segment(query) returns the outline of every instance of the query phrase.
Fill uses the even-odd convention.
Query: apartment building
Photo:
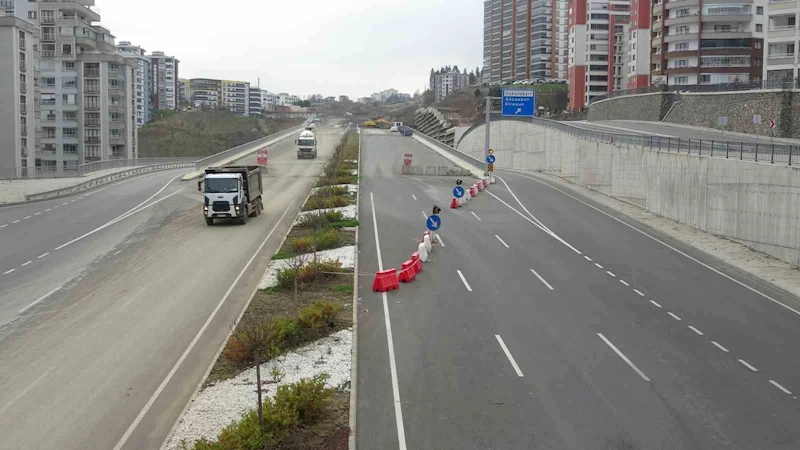
[[[543,78],[566,79],[568,71],[568,0],[484,0],[484,57],[482,81],[486,83],[491,82]]]
[[[296,105],[300,101],[299,97],[285,93],[279,93],[277,100],[277,106],[291,106]]]
[[[469,85],[469,76],[456,71],[452,71],[450,72],[434,75],[433,89],[436,102],[439,102],[456,90],[470,86]]]
[[[371,94],[372,99],[377,102],[384,102],[390,97],[398,95],[399,92],[395,89],[391,88],[375,93]]]
[[[181,78],[179,80],[179,102],[184,103],[182,102],[188,103],[192,102],[190,96],[191,89],[190,80]]]
[[[152,120],[153,99],[152,90],[152,64],[150,58],[145,56],[145,50],[138,46],[133,45],[127,41],[120,41],[117,47],[118,51],[127,57],[133,58],[136,64],[135,79],[136,119],[136,126],[141,127],[148,123]]]
[[[249,99],[250,83],[248,82],[229,80],[221,80],[221,107],[235,114],[243,116],[249,116]]]
[[[13,15],[12,3],[5,3],[9,8],[0,8],[0,72],[6,76],[0,86],[0,178],[11,178],[35,176],[35,156],[37,145],[37,132],[39,126],[38,56],[35,51],[35,39],[38,34],[37,26]]]
[[[274,112],[279,103],[279,97],[278,95],[265,90],[262,93],[262,107],[263,111],[268,112]]]
[[[766,13],[766,0],[742,0],[732,4],[724,0],[689,0],[671,1],[657,0],[653,6],[653,24],[651,30],[651,76],[653,84],[684,85],[731,83],[761,80],[764,72],[763,60],[765,31],[768,24]],[[776,40],[773,54],[777,55],[781,48],[781,40]]]
[[[580,110],[595,98],[616,90],[627,88],[629,82],[628,71],[630,67],[626,59],[631,14],[629,0],[569,0],[570,11],[569,22],[569,43],[568,78],[569,88],[568,107],[573,110]]]
[[[185,84],[189,86],[184,88],[186,91],[185,95],[188,101],[193,105],[197,107],[206,107],[212,109],[218,109],[221,104],[221,96],[222,82],[221,80],[201,78],[189,79]]]
[[[153,108],[161,110],[173,110],[177,109],[179,102],[179,60],[172,56],[166,56],[162,51],[155,51],[150,55],[153,77]]]
[[[763,68],[763,79],[775,81],[788,80],[800,78],[798,54],[798,22],[800,14],[800,3],[796,0],[770,0],[766,6],[767,14],[767,21],[764,27],[766,31],[765,42],[765,54]]]
[[[650,71],[651,67],[650,50],[651,28],[652,13],[650,0],[631,0],[630,11],[631,11],[630,24],[626,44],[626,54],[625,58],[627,66],[626,70],[627,78],[624,89],[635,89],[650,86]]]
[[[267,91],[262,90],[258,88],[251,88],[249,91],[249,116],[258,116],[263,115],[264,109],[264,97]]]

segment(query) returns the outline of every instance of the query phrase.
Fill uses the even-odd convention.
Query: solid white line
[[[659,308],[662,308],[662,306],[658,303],[653,300],[650,300],[650,302],[654,305]]]
[[[622,224],[647,237],[704,267],[733,282],[794,313],[800,316],[800,311],[789,306],[726,274],[708,265],[672,246],[651,235],[592,205],[562,190],[534,178],[519,174],[514,174],[542,184],[567,196],[597,211]]]
[[[591,262],[593,261],[590,257],[586,256],[583,257],[588,261]]]
[[[438,232],[437,231],[435,235],[437,240],[442,247],[445,248],[446,246],[442,239],[441,234]]]
[[[598,336],[621,358],[642,378],[646,381],[651,381],[639,368],[612,343],[602,334],[598,332]]]
[[[668,312],[668,314],[676,320],[681,321],[682,319],[673,313],[672,312]]]
[[[51,211],[51,209],[49,208],[44,211],[47,212]]]
[[[70,245],[96,233],[129,217],[135,214],[153,206],[183,191],[184,187],[160,199],[137,210],[130,211],[127,213],[87,233],[64,244],[54,249],[57,251],[62,249]]]
[[[8,224],[4,224],[0,226],[0,228],[4,228],[8,226]]]
[[[631,286],[624,280],[621,279],[619,280],[621,284],[625,285],[627,287]]]
[[[517,202],[523,210],[543,228],[549,233],[555,237],[555,234],[528,210],[515,194],[508,184],[502,177],[497,176],[497,178],[501,180],[509,192],[512,196]]]
[[[26,262],[21,265],[23,267],[24,267],[32,263],[32,261],[30,260]]]
[[[123,252],[121,250],[116,252],[111,256],[115,256],[120,254],[121,253]]]
[[[35,380],[24,389],[15,397],[9,402],[0,409],[0,416],[8,410],[13,404],[24,396],[38,383],[56,368],[56,366],[54,366],[49,369],[43,373]]]
[[[634,293],[635,292],[639,295],[643,297],[645,296],[644,293],[643,293],[637,289],[633,289]]]
[[[12,224],[16,224],[20,222],[20,220],[15,220],[17,221],[12,222]]]
[[[41,302],[62,288],[62,286],[57,287],[59,288],[54,289],[41,297],[27,306],[20,310],[19,309],[19,314],[21,314],[25,312],[29,309],[33,307]]]
[[[500,335],[495,335],[496,338],[502,349],[510,362],[516,373],[519,377],[524,377],[524,376],[518,365],[513,357],[502,339]]]
[[[494,236],[500,241],[500,243],[503,245],[507,248],[510,248],[510,246],[501,238],[497,235]]]
[[[613,273],[609,271],[606,271],[608,275],[612,277],[616,277],[617,276]]]
[[[14,272],[15,271],[17,270],[15,269],[11,269],[3,273],[3,275],[7,275]]]
[[[482,221],[482,220],[475,212],[471,212],[471,213],[478,221]]]
[[[51,252],[46,252],[48,253],[45,253],[37,257],[37,259],[40,259],[45,257],[49,255],[50,253]]]
[[[422,213],[423,217],[427,220],[428,216],[423,210]]]
[[[468,283],[464,276],[460,270],[457,270],[457,272],[462,281],[466,288],[469,292],[472,292],[472,289]]]
[[[190,353],[228,298],[242,277],[266,244],[289,211],[294,203],[293,199],[282,215],[268,234],[239,273],[222,298],[188,346],[169,372],[124,434],[115,446],[113,450],[119,450],[124,446],[128,439],[155,402]]]
[[[557,235],[542,225],[541,225],[523,214],[515,208],[510,205],[506,202],[487,190],[486,192],[497,200],[522,217],[537,227],[572,250],[577,254],[582,255],[582,253],[574,247],[565,241]]]
[[[605,268],[601,265],[597,263],[595,263],[595,266],[601,269]]]
[[[743,365],[749,369],[754,372],[758,372],[758,369],[753,366],[744,360],[740,359],[738,361]]]
[[[407,450],[406,442],[401,404],[394,348],[393,343],[393,337],[389,312],[388,301],[386,292],[382,292],[382,298],[388,349],[389,355],[393,397],[397,431],[400,450]],[[379,271],[383,271],[383,266],[379,238],[375,207],[373,194],[371,191],[370,198],[378,263]]]
[[[705,335],[701,332],[701,331],[696,328],[692,326],[688,326],[688,328],[697,334],[701,336]]]
[[[775,381],[773,380],[769,380],[770,383],[779,389],[783,392],[788,395],[792,395],[792,392],[787,389]]]
[[[530,269],[531,272],[544,284],[551,290],[554,290],[554,288],[533,269]]]
[[[729,352],[729,350],[720,344],[714,341],[711,341],[712,344],[721,350],[727,353]]]
[[[38,212],[33,215],[36,216],[43,214],[42,213],[42,212]]]
[[[416,196],[413,194],[412,195],[412,196],[416,202],[418,200]]]
[[[27,216],[22,220],[26,220],[31,218],[33,216]]]

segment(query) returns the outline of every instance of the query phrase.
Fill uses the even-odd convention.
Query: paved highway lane
[[[94,259],[71,283],[26,313],[26,320],[12,323],[10,332],[0,343],[0,380],[0,435],[4,435],[0,448],[57,448],[61,449],[112,448],[141,449],[159,448],[223,343],[233,321],[240,312],[322,168],[319,163],[329,156],[344,129],[320,129],[320,159],[297,161],[292,138],[270,148],[271,161],[285,170],[272,170],[265,179],[265,212],[244,226],[223,223],[209,228],[201,218],[202,201],[194,182],[175,182],[174,195],[167,189],[151,201],[159,203],[74,245],[75,251],[92,252],[95,246],[112,248]]]
[[[498,198],[483,193],[465,208],[442,211],[444,248],[437,248],[417,281],[387,295],[403,434],[409,448],[698,448],[796,448],[800,442],[796,371],[790,346],[795,342],[798,315],[585,205],[532,180],[510,174],[502,174],[531,217],[502,183],[490,189]],[[434,178],[385,177],[373,180],[368,170],[362,174],[360,266],[366,274],[376,270],[376,248],[368,194],[372,191],[384,266],[397,267],[411,246],[405,242],[422,233],[423,210],[449,199],[453,181]],[[382,296],[370,292],[368,278],[359,318],[359,406],[358,439],[363,448],[397,448],[400,443]],[[374,160],[390,160],[410,149],[397,147],[397,141],[365,136],[363,168],[368,169]],[[767,287],[744,278],[746,284],[773,295]],[[772,297],[793,307],[795,298]]]
[[[744,136],[740,134],[731,135],[720,130],[707,128],[703,129],[689,128],[674,124],[658,122],[612,120],[610,121],[577,121],[568,123],[576,126],[594,131],[626,135],[651,135],[667,137],[678,137],[686,139],[709,141],[725,141],[766,144],[770,144],[769,129],[765,126],[762,136]]]

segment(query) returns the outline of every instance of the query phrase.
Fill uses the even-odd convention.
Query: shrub
[[[353,286],[350,284],[340,284],[342,285],[337,285],[333,287],[333,290],[338,293],[352,293],[353,291]]]
[[[335,179],[336,180],[336,184],[357,184],[357,182],[353,182],[353,180],[352,176],[348,173],[348,174],[337,175]]]
[[[330,377],[326,374],[320,374],[311,379],[302,379],[295,383],[285,386],[280,386],[275,395],[274,399],[271,403],[271,407],[288,412],[296,412],[299,424],[309,424],[319,417],[329,403],[333,390],[325,387],[325,381]]]
[[[332,228],[355,227],[359,225],[358,220],[354,219],[346,219],[344,220],[336,221],[327,223],[327,226]],[[273,259],[277,259],[274,256]]]
[[[301,236],[303,237],[292,238],[290,241],[290,247],[295,254],[306,253],[313,250],[313,239],[309,236]]]
[[[317,246],[317,250],[323,250],[335,248],[339,246],[341,239],[338,230],[334,229],[328,229],[317,234],[316,240]]]
[[[343,196],[350,195],[349,188],[345,186],[335,186],[331,188],[331,195],[336,196]]]
[[[303,211],[312,211],[324,208],[328,209],[338,207],[346,206],[350,203],[349,196],[345,196],[339,195],[340,196],[326,197],[319,197],[315,196],[309,198],[302,208]]]
[[[241,419],[226,426],[220,433],[216,441],[209,441],[204,438],[195,441],[191,448],[194,450],[261,450],[271,445],[275,445],[277,442],[276,436],[269,432],[270,428],[267,426],[268,433],[262,433],[258,422],[258,418],[255,408],[247,413],[243,414]],[[267,424],[265,416],[265,425]]]
[[[304,285],[314,281],[319,277],[328,279],[336,275],[332,272],[341,272],[341,263],[337,260],[335,261],[319,261],[316,265],[312,262],[307,264],[300,268],[297,277],[299,290],[303,289]],[[277,275],[277,285],[281,288],[287,290],[293,289],[293,285],[295,273],[294,269],[288,268],[279,271]]]
[[[278,317],[273,320],[273,331],[270,337],[273,348],[282,349],[296,344],[299,342],[300,334],[300,330],[296,321],[287,317]]]
[[[244,342],[237,338],[235,334],[230,337],[230,338],[224,349],[223,354],[230,362],[236,365],[241,365],[248,361],[249,357],[248,349]]]
[[[329,301],[316,301],[311,305],[301,310],[298,316],[298,323],[303,329],[314,334],[318,331],[326,327],[333,327],[336,323],[335,317],[341,309],[338,305]]]
[[[276,260],[287,259],[292,257],[296,255],[290,252],[279,251],[272,256],[271,260]]]

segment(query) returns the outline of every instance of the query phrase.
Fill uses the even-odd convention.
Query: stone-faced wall
[[[630,96],[617,97],[598,101],[593,103],[589,106],[588,115],[588,120],[631,120],[660,121],[672,105],[675,93],[660,93],[655,93]]]

